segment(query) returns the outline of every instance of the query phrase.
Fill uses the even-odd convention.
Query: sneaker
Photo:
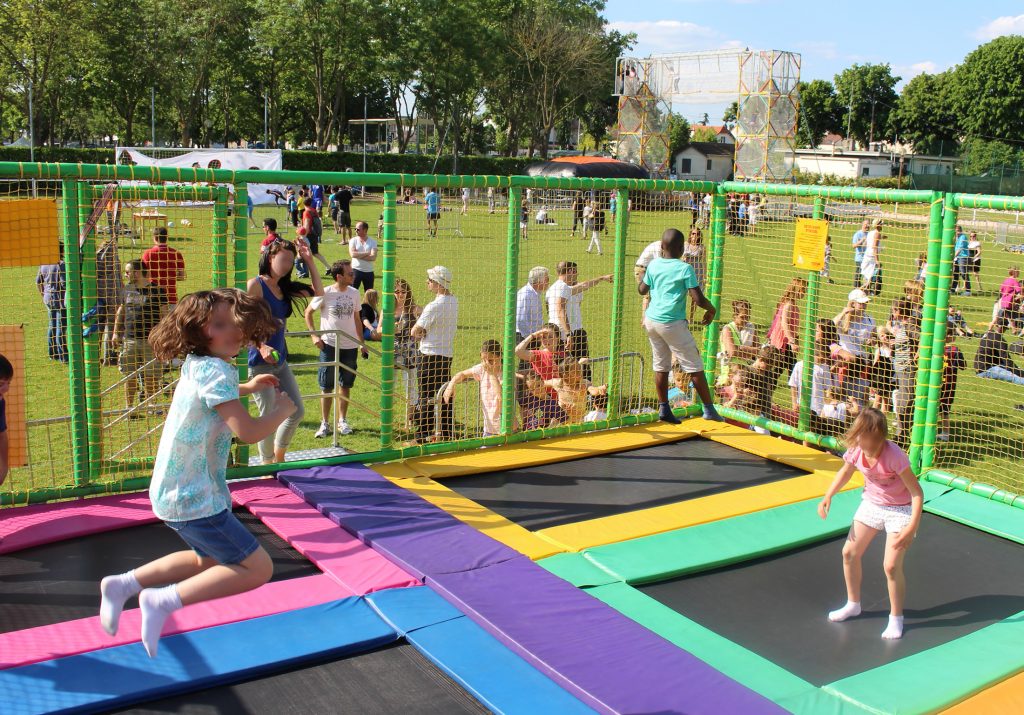
[[[353,430],[349,425],[346,420],[342,419],[338,421],[338,433],[342,435],[347,435],[352,434]]]
[[[944,442],[948,442],[950,438],[949,434],[945,432],[941,432],[937,434],[937,439],[940,441]]]
[[[315,434],[315,438],[324,438],[330,435],[331,431],[330,427],[327,423],[322,421],[318,429]]]

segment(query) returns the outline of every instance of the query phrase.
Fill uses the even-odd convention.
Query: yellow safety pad
[[[1010,713],[1024,713],[1024,673],[1020,673],[986,689],[948,709],[942,711],[943,715],[1006,715]]]
[[[11,362],[14,373],[5,401],[8,441],[8,463],[10,467],[27,467],[28,451],[27,445],[25,347],[24,332],[22,326],[0,325],[0,353]]]
[[[808,472],[826,472],[834,475],[844,464],[842,459],[826,452],[768,435],[764,435],[745,429],[722,423],[714,423],[715,427],[704,431],[703,436],[724,445]]]
[[[428,478],[394,478],[384,473],[392,482],[417,494],[427,501],[442,509],[463,522],[475,528],[499,542],[504,544],[535,560],[561,553],[564,550],[539,537],[534,533],[477,503]]]
[[[423,476],[437,479],[521,468],[637,449],[699,436],[710,423],[700,419],[687,419],[680,425],[668,425],[664,423],[653,423],[610,430],[603,430],[543,440],[449,454],[418,457],[399,463],[412,471],[412,475],[400,468],[385,463],[374,468],[385,476]]]
[[[569,551],[575,551],[725,519],[819,497],[823,495],[835,475],[818,471],[814,473],[781,481],[711,495],[691,500],[540,530],[536,534]],[[860,475],[856,473],[842,491],[858,488],[863,485]]]
[[[19,267],[55,264],[59,261],[59,239],[57,205],[54,199],[25,199],[21,200],[0,201],[0,267]]]

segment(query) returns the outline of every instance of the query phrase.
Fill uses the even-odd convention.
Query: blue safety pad
[[[591,709],[507,648],[433,590],[425,586],[383,590],[369,595],[367,599],[383,618],[425,656],[478,700],[495,712],[508,714],[579,713],[594,713]]]
[[[137,643],[29,665],[0,672],[0,711],[7,715],[30,715],[38,713],[80,713],[97,712],[243,680],[288,668],[309,661],[321,661],[370,650],[396,641],[400,636],[360,597],[353,597],[288,612],[162,638],[156,659],[149,659],[141,643]]]
[[[367,595],[367,600],[378,612],[384,620],[403,636],[415,630],[465,616],[464,614],[433,590],[425,586],[412,587],[387,589]]]

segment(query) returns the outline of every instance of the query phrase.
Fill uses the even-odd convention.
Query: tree
[[[692,130],[692,142],[713,142],[717,140],[717,135],[715,131],[709,127],[705,126],[698,126]]]
[[[818,146],[827,133],[841,131],[841,122],[842,112],[833,85],[826,80],[817,79],[807,83],[803,82],[799,84],[800,105],[799,112],[799,123],[797,133],[797,141],[799,146],[812,148]]]
[[[893,126],[902,141],[912,143],[915,153],[946,155],[956,154],[959,143],[959,118],[953,108],[949,96],[952,77],[950,71],[934,75],[922,74],[915,77],[904,87],[896,110],[892,116]]]
[[[738,118],[738,101],[734,101],[726,108],[722,119],[724,124],[731,129],[735,126]]]
[[[950,88],[950,101],[965,134],[970,136],[996,138],[1013,142],[1024,140],[1024,84],[1021,80],[1024,75],[1024,36],[1002,36],[976,48],[952,73]]]
[[[962,173],[970,175],[1001,174],[1006,166],[1017,166],[1024,158],[1024,151],[1001,141],[981,138],[968,138],[963,143],[961,153],[963,160],[961,168]]]
[[[897,106],[898,96],[894,88],[901,78],[893,75],[889,64],[855,64],[835,76],[834,84],[840,106],[847,107],[848,114],[841,119],[849,126],[849,135],[863,146],[890,134],[888,122],[891,111]]]
[[[670,160],[689,145],[690,141],[691,128],[689,122],[682,116],[672,111],[668,118],[669,154]]]

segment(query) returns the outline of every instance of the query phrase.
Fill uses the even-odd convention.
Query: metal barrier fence
[[[729,369],[729,357],[719,360],[733,302],[748,302],[759,349],[774,321],[786,287],[801,278],[805,287],[791,303],[799,308],[800,326],[790,345],[791,359],[811,367],[770,388],[767,403],[755,408],[723,388],[724,412],[733,419],[833,449],[841,448],[831,424],[821,419],[813,367],[825,359],[843,372],[843,388],[892,410],[894,391],[903,405],[902,437],[917,466],[1019,490],[1020,427],[1010,381],[1002,381],[987,416],[968,402],[952,428],[943,430],[946,326],[955,264],[957,210],[990,211],[971,220],[980,230],[1009,223],[1021,200],[858,188],[674,181],[247,171],[100,165],[0,164],[0,184],[12,199],[45,194],[58,205],[65,262],[64,308],[50,313],[66,323],[67,368],[40,353],[46,332],[34,324],[20,336],[30,344],[21,359],[30,405],[26,413],[29,453],[0,490],[0,504],[39,501],[145,487],[173,383],[173,368],[160,370],[159,383],[121,406],[120,394],[135,378],[159,367],[146,360],[119,375],[109,368],[100,320],[110,321],[101,279],[111,258],[97,254],[106,242],[121,249],[119,260],[142,250],[146,232],[129,223],[172,222],[171,241],[185,256],[188,269],[179,293],[217,285],[244,288],[259,255],[246,212],[248,183],[377,186],[357,207],[380,237],[377,260],[379,345],[361,367],[352,405],[375,423],[361,427],[362,453],[328,458],[332,462],[385,460],[511,443],[651,421],[656,399],[646,372],[646,337],[631,269],[645,247],[671,226],[693,235],[687,253],[720,315],[708,328],[693,327],[710,381]],[[535,266],[547,268],[554,284],[557,264],[573,261],[583,299],[576,316],[548,311],[547,318],[580,355],[594,356],[586,364],[592,383],[606,385],[606,419],[516,430],[522,380],[517,377],[517,295]],[[845,326],[839,341],[850,348],[849,290],[866,288],[875,327],[886,324],[891,305],[918,285],[915,309],[921,332],[908,389],[890,391],[892,347],[883,333],[855,343],[854,355],[824,358],[815,348],[816,322],[822,316]],[[439,426],[435,400],[453,374],[479,364],[482,343],[499,345],[501,403],[499,433],[485,437],[477,391],[458,390],[458,430]],[[440,293],[427,270],[447,266],[459,313],[445,360],[426,361],[438,374],[426,375],[402,365],[402,350],[424,351],[407,332],[422,309]],[[799,272],[791,263],[794,221],[807,217],[829,219],[831,270]],[[863,220],[882,222],[877,282],[856,276],[850,236]],[[0,297],[7,315],[30,308],[23,299],[29,272],[1,264]],[[325,397],[310,384],[320,367],[344,373],[346,366],[307,357],[296,347],[294,363],[305,400]],[[240,445],[230,477],[270,473],[275,465],[249,466],[249,450]],[[999,436],[986,450],[969,448],[986,418]],[[311,445],[320,410],[309,410],[299,447]],[[966,374],[960,392],[987,390],[995,381]],[[131,222],[103,214],[112,199],[130,206]],[[291,467],[324,463],[314,452],[300,449]],[[297,341],[324,331],[292,331]],[[578,208],[586,202],[591,206],[582,227]],[[335,434],[330,447],[346,447],[345,437]],[[989,241],[1008,236],[997,227]]]

